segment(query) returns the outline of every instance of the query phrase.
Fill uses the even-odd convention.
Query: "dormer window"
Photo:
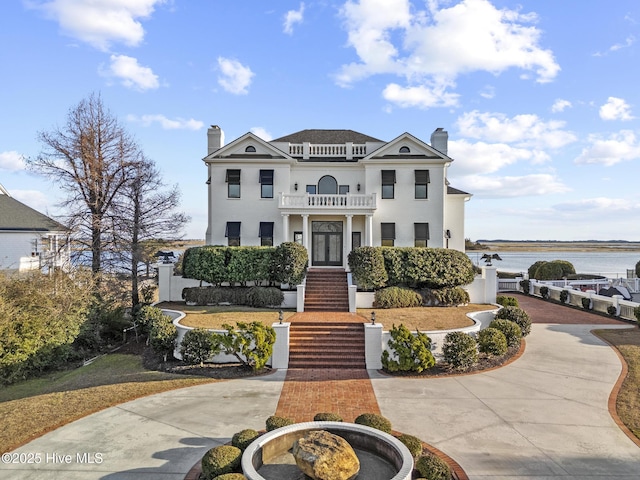
[[[399,153],[403,154],[407,154],[410,153],[410,148],[407,146],[403,146],[399,149]]]
[[[251,145],[250,145],[246,147],[245,150],[246,153],[256,153],[256,149],[255,146]]]

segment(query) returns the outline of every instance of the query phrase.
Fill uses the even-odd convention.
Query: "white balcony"
[[[349,142],[344,144],[311,144],[306,142],[299,144],[289,144],[288,154],[294,157],[302,157],[303,159],[316,158],[339,158],[343,157],[347,160],[351,160],[355,158],[361,158],[367,155],[367,144],[354,144]]]
[[[318,211],[342,211],[351,210],[366,211],[364,210],[372,211],[376,209],[376,194],[311,194],[307,193],[303,194],[291,194],[281,193],[279,197],[279,208],[282,209]]]

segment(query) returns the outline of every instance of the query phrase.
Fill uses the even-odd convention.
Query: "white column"
[[[290,241],[289,238],[289,214],[282,214],[283,224],[282,222],[283,227],[282,238],[283,238],[282,242],[286,242]]]
[[[352,234],[352,221],[353,215],[349,214],[346,217],[346,234],[344,239],[343,237],[343,264],[346,271],[349,271],[349,268],[347,259],[348,255],[351,250]]]
[[[373,246],[373,217],[370,213],[366,217],[366,237],[365,242],[366,246]]]
[[[312,259],[311,258],[311,251],[309,233],[309,214],[302,214],[303,226],[303,245],[307,250],[308,254],[309,266],[311,266]]]

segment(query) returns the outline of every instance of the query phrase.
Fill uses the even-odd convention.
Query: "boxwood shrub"
[[[489,327],[480,331],[478,335],[478,347],[480,352],[490,356],[500,356],[505,354],[508,349],[507,339],[503,332],[496,328]],[[514,324],[515,328],[520,329]]]
[[[475,339],[470,335],[466,333],[457,331],[448,333],[445,337],[442,349],[445,362],[449,364],[452,368],[463,371],[468,369],[477,363],[478,359],[477,343]]]
[[[234,434],[231,441],[232,446],[239,448],[243,452],[259,435],[258,431],[251,429],[245,429]]]
[[[421,476],[421,478],[428,480],[450,480],[452,476],[451,470],[448,464],[440,458],[432,454],[420,456],[416,462],[416,468]]]
[[[508,306],[500,309],[496,314],[495,319],[504,319],[512,321],[516,323],[520,327],[522,332],[522,336],[525,337],[530,334],[531,328],[531,320],[528,314],[523,310],[517,307]]]
[[[348,263],[355,281],[360,288],[366,290],[378,289],[387,285],[388,277],[385,267],[383,254],[381,249],[377,247],[370,247],[367,246],[354,249],[348,254]]]
[[[519,307],[519,303],[517,298],[511,296],[507,296],[499,295],[496,298],[496,303],[502,306],[512,306]]]
[[[203,366],[205,361],[212,356],[217,355],[220,351],[220,347],[216,339],[215,334],[204,329],[194,329],[186,332],[182,340],[180,347],[180,352],[185,363],[195,365]]]
[[[267,431],[271,431],[276,429],[295,424],[294,420],[286,417],[276,416],[275,415],[267,418],[265,425]]]
[[[409,450],[414,459],[418,457],[418,456],[422,454],[423,448],[422,441],[418,438],[414,436],[407,434],[400,434],[397,438],[400,442],[404,444]]]
[[[408,288],[396,287],[389,287],[375,291],[373,307],[378,308],[396,308],[417,307],[422,305],[422,298],[420,294],[414,290]]]
[[[246,478],[243,474],[239,473],[229,473],[221,475],[220,475],[213,478],[213,480],[246,480]]]
[[[229,445],[222,445],[211,448],[203,457],[201,463],[203,476],[205,480],[211,480],[220,475],[234,472],[240,465],[242,453],[239,448]]]
[[[443,287],[430,290],[434,297],[438,306],[456,306],[470,303],[470,298],[469,293],[461,287],[458,286],[454,287]]]
[[[489,327],[492,329],[496,329],[500,331],[505,336],[507,347],[515,347],[519,346],[522,338],[523,337],[521,328],[519,325],[512,321],[504,319],[495,319],[490,323]]]
[[[391,434],[392,430],[392,424],[390,420],[383,416],[378,414],[372,413],[363,413],[357,417],[354,421],[354,423],[371,427],[387,433]]]
[[[280,289],[275,287],[217,287],[210,286],[206,287],[188,287],[183,289],[182,296],[185,301],[191,303],[198,305],[217,305],[221,303],[228,303],[234,305],[245,305],[255,307],[277,307],[281,305],[284,299],[284,295]]]
[[[315,415],[313,419],[315,421],[324,421],[343,422],[343,418],[339,414],[328,412],[320,412]]]

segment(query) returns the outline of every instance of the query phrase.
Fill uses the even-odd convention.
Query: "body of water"
[[[512,272],[526,272],[531,265],[537,261],[567,260],[573,264],[577,273],[597,274],[612,278],[627,278],[627,269],[635,269],[635,265],[640,259],[640,252],[605,252],[595,251],[589,252],[555,251],[533,251],[529,252],[511,251],[470,251],[466,253],[475,265],[482,266],[486,264],[481,258],[484,253],[492,254],[497,253],[503,261],[492,261],[499,271]]]

